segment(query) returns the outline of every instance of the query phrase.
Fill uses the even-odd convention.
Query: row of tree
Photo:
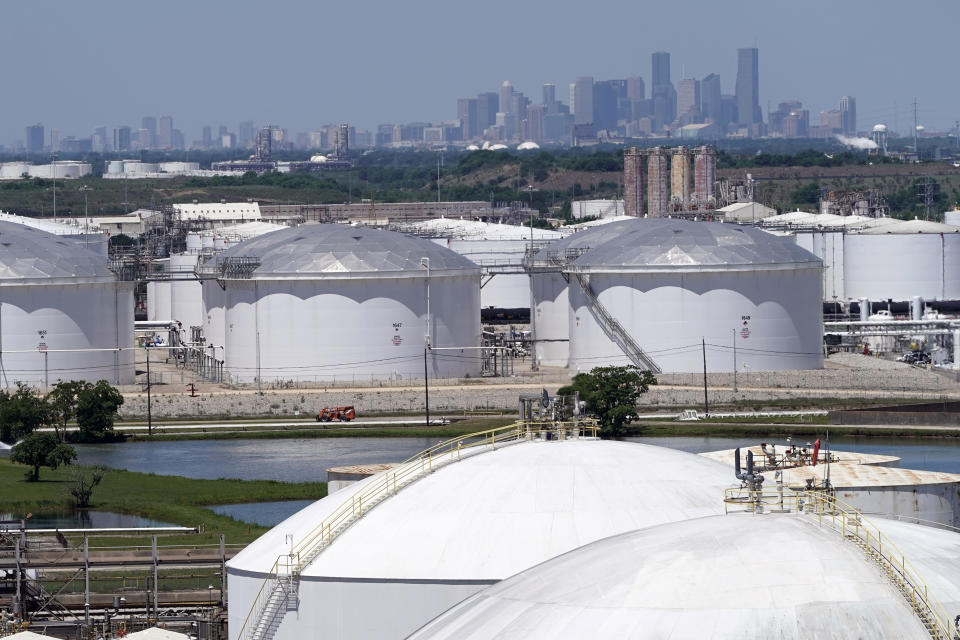
[[[29,386],[19,382],[15,391],[0,391],[0,441],[18,443],[11,449],[10,458],[12,462],[28,466],[27,481],[38,481],[41,467],[55,468],[72,464],[77,458],[76,450],[65,442],[99,442],[113,439],[115,435],[113,427],[119,407],[123,404],[123,396],[104,379],[95,383],[80,381],[60,382],[45,396]],[[68,424],[75,421],[78,427],[76,432],[67,432]],[[53,427],[53,433],[38,430],[45,427]]]

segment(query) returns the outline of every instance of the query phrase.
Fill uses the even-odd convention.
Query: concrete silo
[[[37,386],[53,385],[59,380],[107,380],[115,384],[132,384],[134,380],[133,351],[133,283],[120,282],[109,269],[107,259],[74,242],[40,230],[9,222],[0,222],[0,354],[0,384],[9,388],[18,381]]]
[[[274,232],[237,245],[208,261],[203,268],[217,272],[219,280],[203,282],[206,342],[224,346],[225,372],[236,381],[312,380],[414,378],[424,376],[424,345],[428,333],[431,347],[428,361],[429,377],[459,377],[479,374],[480,306],[480,269],[464,257],[431,241],[392,232],[347,226],[310,224]]]
[[[732,371],[735,340],[738,366],[755,371],[822,368],[822,261],[787,238],[779,238],[755,228],[726,224],[667,219],[633,220],[617,237],[595,246],[567,266],[569,295],[570,369],[586,372],[597,366],[633,364],[637,359],[628,356],[624,341],[645,352],[661,372],[695,372],[703,369],[702,340],[708,345],[707,368],[711,371]]]

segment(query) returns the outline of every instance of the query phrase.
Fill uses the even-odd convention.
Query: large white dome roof
[[[22,283],[26,280],[34,281],[60,282],[65,280],[77,282],[110,282],[116,280],[116,276],[109,270],[106,258],[86,248],[80,243],[35,228],[12,222],[0,221],[0,280]]]

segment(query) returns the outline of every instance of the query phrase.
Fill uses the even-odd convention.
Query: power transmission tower
[[[916,185],[918,199],[922,200],[924,207],[924,219],[929,221],[936,190],[936,184],[930,177],[924,177],[922,182]]]

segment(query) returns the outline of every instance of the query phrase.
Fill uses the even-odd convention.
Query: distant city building
[[[784,137],[793,138],[802,138],[809,137],[809,111],[805,109],[794,109],[783,119],[781,131]]]
[[[701,112],[705,118],[717,124],[721,129],[725,129],[727,122],[723,122],[723,116],[721,98],[722,93],[721,88],[720,75],[713,73],[705,77],[700,83]]]
[[[212,148],[212,128],[209,124],[202,127],[202,146],[205,148]]]
[[[642,101],[646,99],[645,90],[645,84],[643,78],[639,76],[635,76],[627,78],[627,97],[632,101]]]
[[[499,95],[493,92],[479,93],[477,99],[477,127],[478,135],[482,135],[486,129],[496,123],[496,114],[500,111],[499,100]],[[395,137],[394,142],[398,141]]]
[[[99,153],[102,153],[110,151],[110,140],[107,135],[107,130],[105,126],[96,127],[91,138],[91,151]]]
[[[651,93],[654,128],[658,132],[666,125],[674,121],[677,115],[677,93],[670,79],[670,54],[666,52],[654,52],[652,56],[652,82]]]
[[[478,110],[478,102],[476,98],[463,98],[457,100],[457,118],[461,124],[463,138],[469,140],[477,137],[480,133],[477,126]]]
[[[238,124],[237,143],[242,148],[248,148],[253,145],[256,132],[253,121],[245,121]]]
[[[802,109],[802,103],[797,100],[792,100],[779,103],[778,108],[774,111],[768,113],[769,119],[768,126],[771,133],[783,133],[783,122],[791,113]]]
[[[679,118],[690,117],[691,115],[695,118],[699,117],[701,110],[701,89],[700,82],[691,78],[680,79],[677,84],[677,113]],[[691,123],[696,121],[691,119]]]
[[[762,123],[763,119],[759,101],[759,75],[758,48],[740,48],[738,52],[738,70],[736,82],[736,94],[738,117],[737,121],[739,125],[748,127]]]
[[[571,97],[571,107],[573,111],[575,124],[589,124],[594,123],[593,84],[593,78],[588,76],[578,77],[573,85],[573,89]]]
[[[545,83],[542,87],[542,103],[546,109],[546,113],[554,113],[553,109],[557,103],[556,96],[556,86],[552,83]]]
[[[844,134],[849,135],[855,135],[857,131],[856,122],[856,101],[854,97],[848,96],[841,96],[839,110],[841,114],[841,129]]]
[[[45,147],[45,130],[43,124],[38,124],[26,127],[26,152],[29,154],[42,153]]]
[[[627,96],[627,81],[622,79],[595,82],[593,86],[593,95],[592,99],[593,109],[593,120],[596,130],[601,131],[615,132],[618,128],[618,121],[622,119],[625,105],[629,110],[629,102]]]
[[[837,109],[833,109],[820,112],[820,126],[823,128],[829,129],[830,134],[843,133],[843,113]]]
[[[157,142],[157,119],[152,116],[144,116],[142,119],[141,128],[141,132],[139,136],[138,135],[141,148],[146,149],[151,149],[155,147]]]
[[[122,152],[131,150],[131,130],[129,126],[120,126],[113,129],[113,152]]]
[[[546,105],[532,105],[527,108],[527,116],[522,137],[523,139],[539,143],[543,141],[544,137],[544,118],[546,110]]]
[[[163,149],[168,149],[175,148],[173,142],[173,121],[171,116],[162,116],[159,120],[156,133],[156,147]]]

